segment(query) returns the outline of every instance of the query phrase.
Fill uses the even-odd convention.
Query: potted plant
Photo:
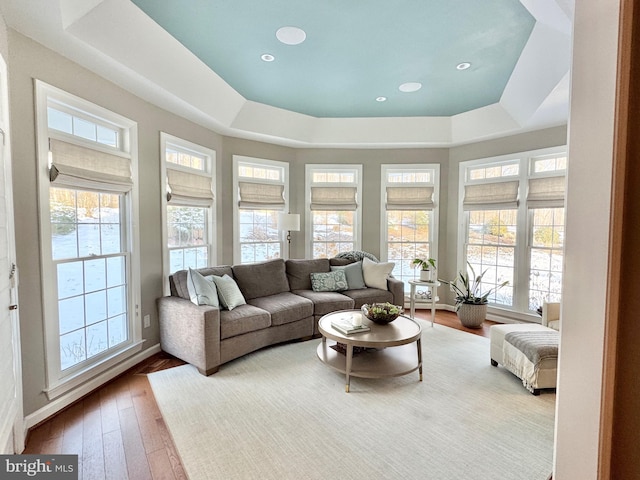
[[[477,276],[471,264],[467,262],[471,277],[468,272],[459,272],[458,276],[452,281],[440,280],[443,284],[448,284],[455,294],[456,310],[459,319],[464,326],[470,328],[480,328],[486,317],[488,302],[488,298],[491,293],[507,285],[510,282],[506,281],[480,294],[480,290],[482,279],[487,270]]]
[[[420,281],[431,281],[432,277],[432,272],[435,272],[436,268],[436,260],[432,258],[425,259],[419,258],[415,258],[412,262],[413,268],[420,268]]]

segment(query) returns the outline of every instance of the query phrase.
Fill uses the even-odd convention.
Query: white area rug
[[[344,376],[320,362],[316,355],[317,340],[278,346],[255,352],[221,367],[218,373],[206,378],[189,365],[152,373],[149,378],[156,398],[190,479],[383,479],[546,480],[551,472],[552,462],[555,394],[544,392],[537,397],[530,394],[515,376],[503,369],[490,366],[488,339],[437,325],[433,328],[423,321],[424,382],[419,382],[417,372],[405,376],[386,379],[351,379],[351,393],[344,392]]]

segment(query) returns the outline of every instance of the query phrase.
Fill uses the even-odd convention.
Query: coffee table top
[[[421,326],[416,322],[402,315],[390,323],[385,325],[376,324],[363,316],[363,324],[368,326],[372,329],[367,332],[346,335],[334,329],[331,325],[332,320],[342,317],[350,318],[355,313],[360,313],[360,310],[341,310],[324,315],[319,321],[319,331],[325,337],[343,344],[350,344],[355,346],[372,347],[376,348],[381,347],[398,346],[408,344],[416,341],[421,336]]]

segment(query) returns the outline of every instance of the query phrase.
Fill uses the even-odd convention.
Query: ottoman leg
[[[498,362],[493,359],[489,360],[491,361],[491,365],[495,367],[496,367],[498,366]]]

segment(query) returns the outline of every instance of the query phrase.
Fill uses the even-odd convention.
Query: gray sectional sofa
[[[330,272],[332,267],[348,265],[354,261],[340,258],[308,260],[286,260],[279,259],[253,264],[211,267],[197,270],[204,276],[213,275],[219,276],[228,275],[235,280],[246,302],[230,310],[207,305],[195,305],[190,299],[187,283],[188,271],[184,270],[175,273],[169,278],[171,295],[159,298],[157,302],[159,313],[161,349],[197,367],[201,374],[208,375],[216,372],[222,364],[269,345],[297,339],[306,339],[319,335],[318,321],[323,315],[337,310],[359,308],[365,303],[388,302],[403,306],[404,299],[403,282],[392,277],[386,279],[387,289],[365,287],[340,291],[313,291],[310,274]]]

